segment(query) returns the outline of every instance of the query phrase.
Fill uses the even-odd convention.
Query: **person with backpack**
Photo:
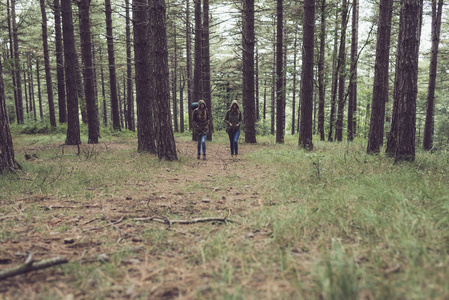
[[[240,134],[240,124],[242,121],[242,114],[239,108],[237,100],[232,100],[231,107],[226,113],[224,121],[227,125],[227,129],[226,130],[228,134],[230,142],[231,158],[236,160],[238,153],[238,141]]]
[[[203,160],[206,160],[206,139],[209,132],[209,117],[207,108],[204,100],[198,100],[198,107],[193,111],[194,135],[197,139],[197,159],[201,159],[201,149],[202,147]]]

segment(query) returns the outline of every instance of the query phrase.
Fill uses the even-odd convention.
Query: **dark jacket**
[[[205,101],[199,99],[198,104],[198,108],[197,108],[193,111],[193,115],[194,129],[193,127],[195,137],[207,135],[209,132],[209,118],[208,111],[206,107]],[[204,108],[202,109],[200,104],[204,104]]]
[[[231,109],[229,109],[226,113],[224,121],[227,125],[226,131],[229,132],[234,132],[238,130],[240,130],[241,126],[242,118],[242,114],[240,110],[238,105],[237,100],[233,100],[231,104]],[[232,107],[235,103],[238,107],[234,110],[232,110]]]

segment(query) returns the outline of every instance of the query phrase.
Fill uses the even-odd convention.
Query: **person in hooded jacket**
[[[209,117],[207,108],[204,100],[198,100],[198,107],[193,112],[194,131],[194,135],[197,139],[197,159],[201,159],[201,149],[202,147],[203,160],[206,160],[206,139],[209,132]]]
[[[240,125],[242,121],[242,114],[239,108],[237,100],[232,100],[231,107],[226,113],[224,121],[227,125],[227,129],[226,130],[228,134],[230,142],[231,158],[237,158],[238,152],[238,141],[240,134]]]

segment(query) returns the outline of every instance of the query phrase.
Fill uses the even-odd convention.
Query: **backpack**
[[[190,109],[192,110],[196,110],[194,109],[198,108],[199,104],[198,106],[198,102],[193,102],[192,104],[191,102]]]

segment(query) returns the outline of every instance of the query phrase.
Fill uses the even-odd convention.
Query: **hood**
[[[239,109],[238,101],[237,100],[233,100],[231,103],[231,109],[233,105],[236,104],[237,105],[237,109]]]
[[[201,105],[201,104],[205,104],[204,105],[206,108],[206,104],[204,100],[199,100],[198,103],[198,107],[202,106]]]

